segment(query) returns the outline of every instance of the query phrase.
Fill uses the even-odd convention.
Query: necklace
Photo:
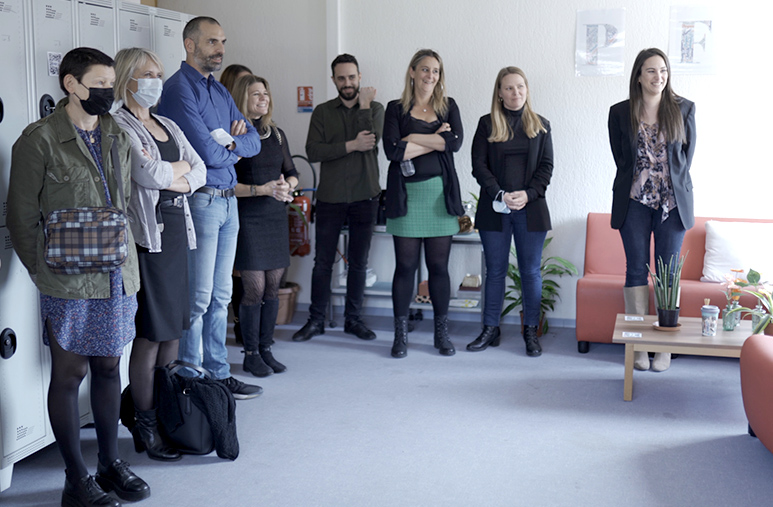
[[[270,126],[264,134],[260,134],[260,139],[263,140],[264,140],[270,137],[272,129],[271,130]]]

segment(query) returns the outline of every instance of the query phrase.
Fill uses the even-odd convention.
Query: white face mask
[[[138,84],[138,91],[132,93],[133,96],[138,105],[144,108],[149,108],[155,105],[160,98],[163,88],[163,81],[159,78],[143,78],[139,79],[135,79]]]
[[[492,203],[493,210],[498,213],[505,214],[509,214],[511,211],[507,206],[503,200],[504,196],[504,191],[500,190],[496,196],[494,201]]]

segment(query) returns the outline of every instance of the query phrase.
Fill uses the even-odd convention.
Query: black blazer
[[[388,103],[385,114],[383,134],[383,142],[385,155],[390,162],[387,177],[387,186],[385,199],[386,217],[393,219],[407,215],[407,196],[404,178],[400,170],[400,166],[407,143],[401,139],[411,133],[410,124],[410,115],[404,112],[399,100],[393,100]],[[438,134],[445,139],[445,151],[440,153],[440,161],[442,168],[442,176],[446,209],[450,216],[460,216],[464,215],[461,199],[460,187],[454,163],[453,153],[458,151],[461,147],[463,139],[463,130],[460,113],[458,107],[453,99],[448,97],[448,111],[444,117],[439,118],[441,122],[446,122],[450,123],[451,131]]]
[[[472,174],[481,186],[479,200],[474,224],[479,230],[502,231],[501,215],[493,210],[492,202],[500,190],[510,191],[514,189],[502,189],[499,183],[504,180],[505,165],[504,160],[508,142],[491,143],[487,140],[492,130],[491,114],[480,117],[472,145]],[[551,180],[553,168],[553,149],[550,123],[544,117],[539,117],[548,132],[540,132],[536,137],[529,140],[529,151],[525,176],[526,190],[529,200],[525,207],[527,215],[527,230],[532,231],[547,231],[552,227],[545,195],[546,190]]]
[[[636,160],[638,133],[632,133],[629,100],[611,106],[608,121],[608,127],[610,143],[617,170],[613,186],[613,202],[611,220],[612,229],[620,229],[625,221],[633,178],[633,171]],[[684,123],[686,143],[673,142],[668,144],[667,151],[669,168],[679,215],[685,230],[690,229],[694,224],[694,205],[690,172],[696,141],[695,116],[695,104],[685,98],[679,98],[679,104]]]

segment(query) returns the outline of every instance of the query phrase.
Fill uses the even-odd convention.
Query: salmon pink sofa
[[[576,335],[580,354],[588,352],[590,342],[611,343],[616,315],[625,312],[623,289],[625,277],[625,256],[619,232],[610,227],[610,213],[589,213],[587,218],[584,274],[577,282],[576,313]],[[773,220],[696,217],[695,226],[686,232],[681,253],[689,252],[682,272],[680,316],[700,317],[700,310],[705,298],[710,298],[712,304],[723,308],[727,303],[720,283],[700,281],[703,271],[706,237],[706,221],[713,220],[724,222],[773,222]],[[753,307],[756,303],[755,297],[745,293],[740,301],[742,306]],[[655,314],[654,295],[650,283],[650,314]]]
[[[744,407],[749,425],[749,433],[759,439],[767,449],[773,452],[773,387],[773,336],[761,335],[752,335],[745,342],[742,348],[740,362],[741,385]]]

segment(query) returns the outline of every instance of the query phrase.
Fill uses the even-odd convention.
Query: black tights
[[[429,290],[435,315],[447,315],[450,298],[450,279],[448,271],[448,264],[452,240],[451,236],[424,238],[414,238],[394,236],[396,266],[393,279],[392,294],[394,313],[395,317],[407,317],[413,294],[415,283],[415,275],[419,265],[421,246],[424,242],[425,260],[429,274],[428,278]]]
[[[50,344],[52,370],[48,396],[48,404],[49,416],[54,435],[64,460],[68,478],[71,483],[75,483],[89,473],[83,457],[80,445],[80,419],[78,403],[78,389],[89,368],[91,372],[90,395],[91,406],[97,438],[99,458],[103,464],[108,465],[118,457],[117,439],[120,399],[119,357],[103,357],[83,356],[61,349],[49,325],[48,332]]]
[[[243,295],[240,303],[247,306],[259,305],[264,301],[276,300],[278,296],[279,287],[285,268],[280,268],[264,271],[244,270],[240,272],[243,289]]]
[[[179,339],[161,342],[153,342],[145,338],[137,337],[133,342],[129,366],[129,376],[132,396],[136,411],[146,411],[151,410],[155,407],[154,398],[154,382],[155,366],[163,367],[178,357]]]

